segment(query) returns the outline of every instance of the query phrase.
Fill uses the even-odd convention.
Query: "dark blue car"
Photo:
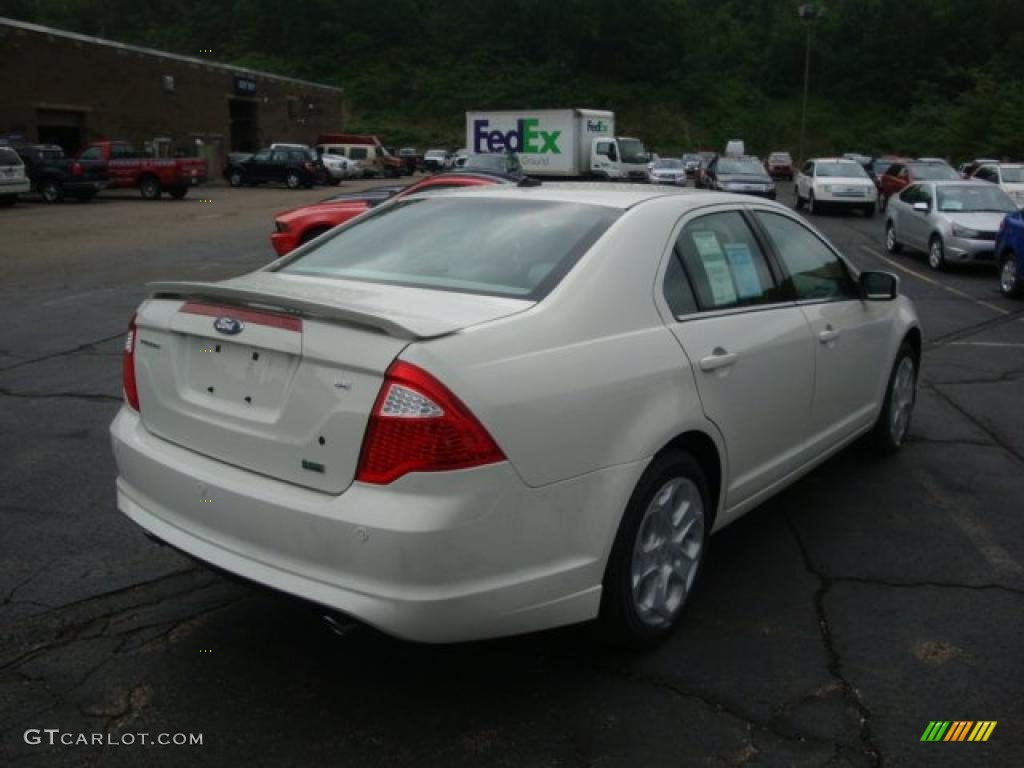
[[[995,246],[1000,279],[1000,286],[1004,296],[1019,297],[1024,293],[1024,211],[1018,211],[1006,216],[1000,227]]]

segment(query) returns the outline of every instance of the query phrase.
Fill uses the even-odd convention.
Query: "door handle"
[[[700,368],[704,371],[711,371],[724,368],[732,365],[736,362],[737,356],[735,353],[730,353],[721,347],[717,347],[713,350],[712,355],[702,358],[699,362]]]
[[[836,330],[830,325],[829,325],[818,334],[819,341],[823,344],[828,344],[838,339],[840,332]]]

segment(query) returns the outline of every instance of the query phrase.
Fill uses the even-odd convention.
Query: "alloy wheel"
[[[664,627],[672,624],[685,603],[700,565],[704,546],[705,511],[699,487],[687,477],[674,477],[666,482],[654,495],[644,514],[636,535],[631,563],[631,582],[634,607],[640,620],[649,626]]]
[[[889,413],[890,419],[890,435],[895,446],[901,445],[906,435],[909,425],[915,398],[915,384],[916,380],[914,360],[910,357],[904,357],[900,362],[895,375],[891,392]]]
[[[1015,294],[1019,289],[1018,282],[1019,278],[1017,274],[1016,261],[1012,255],[1004,259],[1000,272],[1000,283],[1003,294],[1010,296]]]

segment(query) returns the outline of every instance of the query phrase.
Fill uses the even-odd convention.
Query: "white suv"
[[[1024,208],[1024,165],[1020,164],[994,163],[983,165],[976,170],[972,178],[997,184],[1011,197],[1019,208]]]
[[[825,205],[857,207],[867,216],[873,216],[877,208],[878,196],[877,188],[860,163],[844,158],[816,158],[806,162],[797,174],[795,184],[796,206],[800,210],[806,203],[809,214],[819,213]]]
[[[24,163],[19,155],[10,147],[0,146],[0,206],[10,206],[16,202],[18,194],[27,193],[30,189],[30,182],[25,173]]]

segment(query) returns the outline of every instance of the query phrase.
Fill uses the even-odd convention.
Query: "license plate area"
[[[187,337],[187,387],[195,397],[211,406],[216,404],[227,410],[239,409],[254,412],[278,411],[284,401],[288,388],[299,357],[286,353],[218,339]]]

